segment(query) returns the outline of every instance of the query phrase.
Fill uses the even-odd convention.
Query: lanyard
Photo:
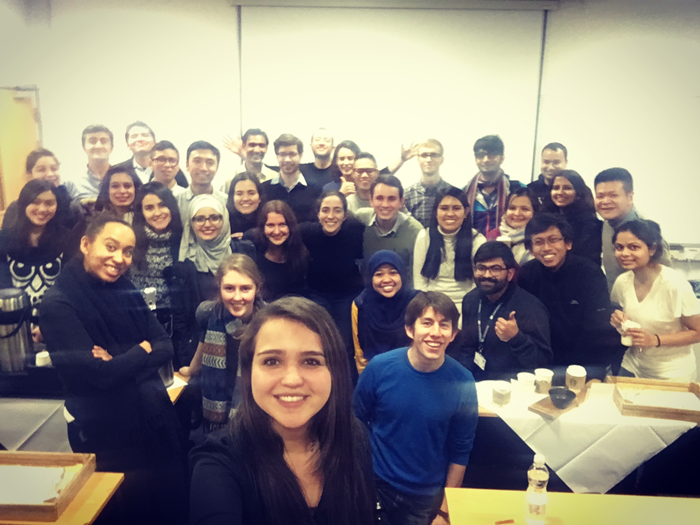
[[[477,322],[478,326],[479,348],[479,352],[483,354],[484,342],[486,337],[491,326],[493,320],[503,303],[499,303],[499,304],[490,316],[488,320],[489,321],[483,333],[482,332],[481,316],[482,306],[482,301],[479,301],[478,309]]]

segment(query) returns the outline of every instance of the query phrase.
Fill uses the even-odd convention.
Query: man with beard
[[[522,371],[548,366],[552,359],[552,352],[550,344],[549,315],[544,305],[535,297],[522,289],[513,282],[517,265],[511,250],[503,242],[489,241],[482,245],[474,256],[474,277],[477,287],[465,296],[462,303],[463,324],[459,340],[448,353],[473,372],[476,380],[505,378]]]
[[[498,228],[507,208],[507,200],[509,193],[523,186],[519,181],[511,181],[500,166],[505,161],[503,140],[495,134],[479,138],[474,145],[475,161],[479,171],[471,180],[464,189],[472,211],[473,227],[489,239],[489,233]]]
[[[246,171],[256,175],[261,183],[277,176],[277,172],[264,164],[263,159],[268,149],[269,143],[268,135],[263,130],[256,128],[251,128],[246,131],[241,140],[240,151],[233,150],[242,157],[243,161],[233,175],[226,177],[220,186],[220,190],[228,195],[231,182],[236,175]],[[231,149],[236,141],[229,141],[226,146]]]

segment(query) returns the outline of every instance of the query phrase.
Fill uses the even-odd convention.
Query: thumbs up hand
[[[498,318],[494,327],[495,333],[500,340],[507,343],[509,341],[518,334],[519,330],[515,316],[516,312],[512,311],[509,316],[508,319]]]
[[[352,181],[348,181],[345,176],[341,176],[340,181],[341,179],[341,186],[339,190],[341,193],[347,196],[354,194],[356,191],[354,183]]]

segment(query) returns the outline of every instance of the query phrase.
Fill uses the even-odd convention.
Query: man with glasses
[[[438,140],[430,138],[418,146],[417,158],[421,173],[421,180],[407,188],[405,194],[405,205],[409,213],[425,227],[429,227],[430,218],[435,198],[438,191],[449,189],[453,186],[443,180],[440,174],[440,167],[444,160],[442,144]]]
[[[490,241],[482,245],[474,256],[474,280],[477,286],[465,296],[462,303],[463,320],[461,333],[456,344],[450,349],[449,354],[472,372],[476,380],[505,378],[524,370],[548,366],[553,358],[550,342],[549,315],[541,301],[515,284],[514,280],[517,264],[510,248],[502,242]]]
[[[127,126],[125,134],[125,138],[128,148],[133,154],[131,158],[115,165],[124,169],[141,180],[144,184],[153,178],[153,170],[151,164],[151,153],[156,141],[155,135],[152,129],[145,123],[141,121],[136,121]],[[189,184],[185,176],[178,168],[175,176],[176,184],[186,188]]]
[[[226,207],[227,195],[213,187],[212,182],[218,170],[220,155],[218,148],[205,141],[196,141],[189,146],[187,153],[186,166],[191,178],[191,185],[184,192],[177,196],[178,203],[184,228],[189,228],[189,205],[194,197],[201,194],[211,194]]]
[[[365,208],[371,208],[370,199],[370,189],[381,173],[377,168],[377,164],[374,156],[367,152],[361,152],[355,158],[353,176],[356,192],[347,198],[348,209],[354,213],[360,209]]]
[[[316,201],[321,193],[321,186],[306,180],[304,176],[300,171],[300,165],[303,152],[303,144],[300,139],[290,134],[283,134],[275,140],[273,144],[280,169],[279,173],[276,177],[264,182],[263,186],[267,200],[281,200],[287,203],[294,212],[298,222],[314,221],[316,217]]]
[[[492,239],[496,234],[507,208],[507,200],[509,193],[523,186],[519,181],[511,181],[509,176],[505,174],[501,167],[504,160],[504,144],[500,137],[492,134],[478,139],[474,145],[475,160],[479,171],[464,188],[472,211],[473,227],[488,239]]]
[[[572,228],[561,215],[541,214],[534,217],[525,228],[525,243],[535,259],[522,266],[518,278],[518,285],[542,301],[550,312],[550,330],[554,366],[563,368],[574,363],[586,367],[588,378],[604,378],[608,366],[612,364],[619,365],[622,355],[619,333],[608,323],[612,312],[606,279],[600,267],[587,259],[568,253],[572,246],[573,236]]]
[[[179,171],[179,153],[175,146],[169,141],[159,141],[153,148],[151,152],[151,166],[153,170],[153,180],[162,184],[170,189],[174,197],[176,197],[185,192],[185,188],[177,184],[176,177]]]

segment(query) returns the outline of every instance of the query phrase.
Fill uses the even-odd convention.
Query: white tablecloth
[[[623,479],[638,466],[658,453],[696,424],[680,421],[622,416],[612,398],[614,384],[593,384],[586,401],[579,406],[552,421],[530,411],[526,408],[546,395],[524,391],[514,382],[511,402],[502,408],[492,403],[492,393],[493,381],[484,381],[477,384],[477,390],[480,406],[497,413],[533,451],[545,455],[548,466],[576,493],[592,492],[605,493]]]

